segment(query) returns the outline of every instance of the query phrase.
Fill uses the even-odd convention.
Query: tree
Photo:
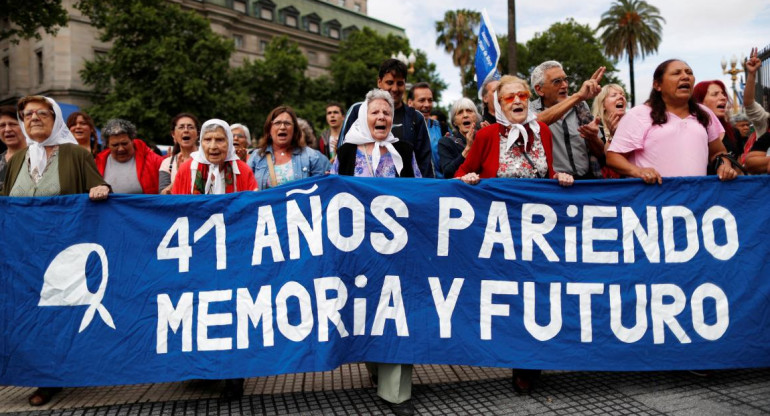
[[[620,59],[624,54],[628,57],[631,93],[631,104],[635,106],[634,58],[639,56],[643,59],[646,55],[656,52],[661,41],[662,23],[666,21],[660,14],[659,9],[643,0],[618,0],[603,14],[596,30],[605,29],[600,36],[606,53],[615,59]]]
[[[594,31],[587,25],[579,24],[570,18],[563,22],[556,23],[550,26],[548,30],[542,33],[538,33],[526,43],[526,50],[519,53],[519,73],[528,80],[534,67],[547,60],[555,60],[561,63],[566,74],[571,77],[570,90],[575,91],[593,74],[598,67],[605,66],[606,70],[604,77],[607,83],[617,83],[623,85],[614,73],[617,71],[613,63],[603,54],[601,45],[594,35]]]
[[[446,83],[439,77],[435,64],[428,62],[425,52],[418,50],[411,50],[408,40],[394,35],[382,36],[365,26],[361,31],[354,32],[345,40],[341,42],[339,52],[332,57],[330,71],[337,91],[332,99],[343,103],[347,106],[362,100],[367,92],[376,86],[380,63],[401,51],[407,54],[414,52],[416,57],[414,66],[415,72],[408,77],[409,82],[425,81],[430,83],[434,93],[434,97],[440,97],[442,91],[446,89]]]
[[[194,12],[184,11],[177,5],[163,0],[82,0],[77,6],[89,17],[94,25],[101,30],[100,38],[113,44],[108,53],[86,63],[81,75],[85,83],[93,87],[95,93],[94,104],[88,111],[99,123],[114,117],[126,118],[135,123],[142,138],[161,143],[170,143],[168,122],[178,112],[192,112],[202,119],[224,118],[227,107],[244,99],[236,97],[237,91],[231,88],[229,76],[229,59],[234,47],[232,42],[214,33],[205,19]]]
[[[446,12],[442,21],[437,21],[435,25],[437,34],[436,45],[443,46],[446,52],[451,54],[454,65],[460,68],[461,74],[461,86],[473,81],[474,68],[473,65],[477,43],[477,29],[481,19],[480,13],[475,11],[463,9],[459,9],[454,11],[450,10]]]
[[[68,12],[63,8],[61,0],[0,0],[0,22],[9,22],[0,25],[0,41],[7,39],[17,43],[20,38],[25,39],[33,38],[38,39],[42,38],[37,30],[41,28],[47,33],[55,35],[59,27],[68,25]]]

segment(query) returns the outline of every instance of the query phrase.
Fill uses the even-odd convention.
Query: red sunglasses
[[[514,93],[504,97],[501,97],[500,100],[508,104],[512,104],[517,96],[521,101],[525,101],[528,100],[531,95],[529,91],[519,91],[521,92]]]

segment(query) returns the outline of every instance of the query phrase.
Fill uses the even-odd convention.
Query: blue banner
[[[62,386],[123,384],[245,377],[332,369],[345,362],[427,363],[574,370],[656,370],[761,367],[770,365],[770,294],[767,234],[770,177],[745,177],[723,184],[714,177],[665,179],[662,186],[643,185],[639,180],[585,181],[566,189],[549,180],[488,179],[473,187],[456,180],[370,179],[328,176],[266,190],[219,196],[112,196],[105,202],[91,202],[83,195],[42,198],[0,198],[1,251],[0,282],[0,384]]]
[[[500,75],[497,70],[497,66],[500,55],[500,50],[495,33],[486,12],[486,8],[482,12],[482,17],[479,30],[475,61],[476,78],[478,89],[478,98],[482,100],[482,86],[485,80],[490,77],[499,79]]]

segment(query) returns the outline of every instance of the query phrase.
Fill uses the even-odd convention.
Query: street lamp
[[[739,110],[736,93],[736,82],[738,74],[744,72],[745,55],[741,55],[740,65],[741,67],[739,70],[737,67],[737,58],[735,54],[733,54],[730,60],[730,69],[727,69],[727,63],[724,56],[721,61],[721,65],[724,74],[731,75],[733,96],[733,113],[737,113]]]

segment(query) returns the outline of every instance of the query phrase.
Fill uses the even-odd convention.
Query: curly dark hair
[[[651,107],[651,117],[653,121],[653,125],[660,125],[664,124],[668,121],[667,108],[662,96],[662,93],[653,87],[651,91],[650,96],[646,103]],[[698,121],[704,128],[708,128],[710,121],[710,117],[697,103],[694,96],[690,96],[688,103],[689,113],[695,116]],[[669,59],[658,65],[653,74],[653,86],[662,84],[663,77],[669,65],[674,62],[685,62],[678,59]]]

